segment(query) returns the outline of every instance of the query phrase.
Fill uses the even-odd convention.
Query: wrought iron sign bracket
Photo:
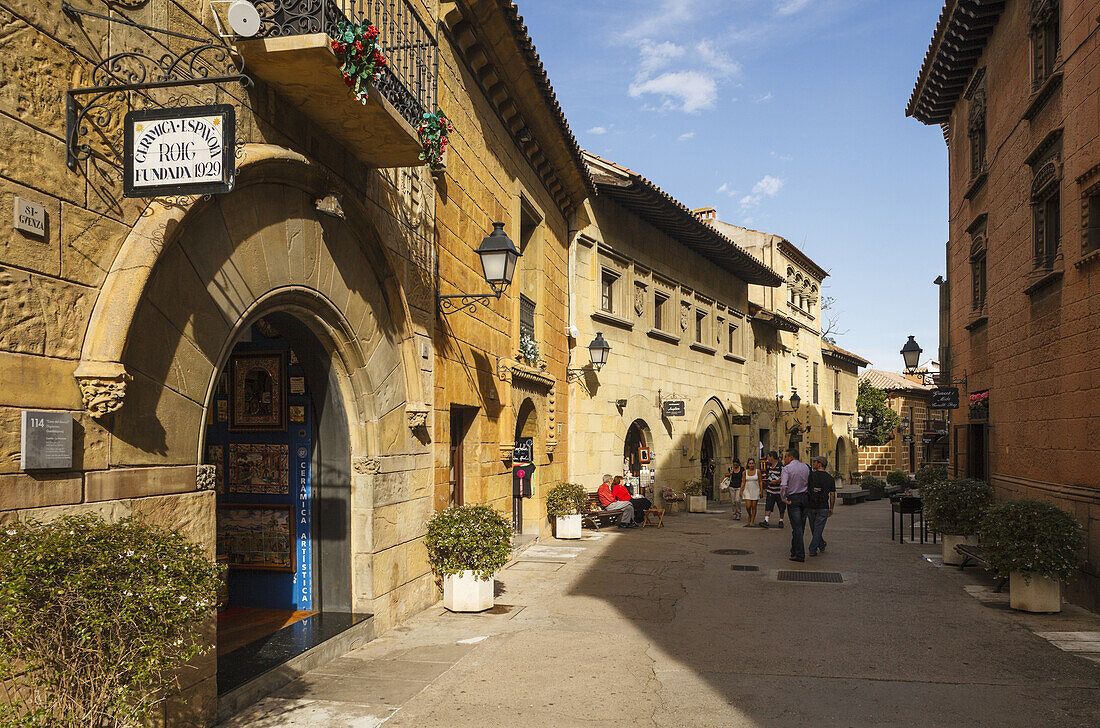
[[[192,41],[196,44],[179,53],[165,49],[159,58],[137,51],[119,52],[106,57],[92,68],[92,86],[70,89],[66,93],[66,163],[70,170],[76,170],[78,164],[93,155],[92,146],[80,140],[94,129],[109,129],[116,123],[116,110],[103,101],[108,97],[117,94],[143,93],[153,107],[162,108],[191,104],[194,100],[184,94],[173,103],[161,104],[152,101],[145,92],[162,89],[202,86],[213,84],[235,83],[248,88],[253,82],[244,72],[244,62],[230,46],[209,39],[145,25],[133,21],[76,8],[64,1],[61,11],[74,22],[80,23],[80,16],[88,16],[146,31]],[[217,69],[223,72],[217,75],[209,75]]]
[[[457,294],[447,295],[438,295],[439,310],[441,314],[446,315],[465,309],[472,313],[476,311],[478,304],[488,308],[492,301],[501,299],[501,293],[489,293],[478,295]]]

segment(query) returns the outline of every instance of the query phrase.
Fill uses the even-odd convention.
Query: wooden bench
[[[603,508],[597,493],[591,491],[588,495],[587,511],[582,516],[582,521],[593,529],[598,531],[602,526],[607,525],[611,522],[618,522],[622,516],[622,511],[608,511]]]
[[[837,494],[845,505],[850,505],[865,501],[870,493],[868,490],[862,489],[859,490],[837,491]]]
[[[973,562],[980,565],[988,571],[990,568],[988,563],[984,557],[984,551],[982,547],[968,544],[957,544],[955,548],[956,553],[963,557],[963,561],[959,565],[960,571]],[[1008,580],[1007,578],[1000,578],[996,587],[995,592],[1001,592]]]

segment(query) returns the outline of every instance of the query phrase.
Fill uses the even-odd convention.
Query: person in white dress
[[[757,503],[761,494],[760,472],[757,467],[755,458],[749,458],[744,469],[740,491],[741,500],[745,503],[747,514],[746,528],[754,525],[757,509]]]

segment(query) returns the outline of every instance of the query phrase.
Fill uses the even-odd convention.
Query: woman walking
[[[744,475],[744,471],[739,460],[740,459],[734,458],[728,471],[725,481],[730,496],[732,507],[732,516],[734,520],[741,520],[741,500],[740,493]]]
[[[746,527],[754,525],[757,509],[757,503],[761,494],[760,473],[757,468],[755,458],[748,458],[744,472],[740,492],[741,499],[746,503],[747,519]]]

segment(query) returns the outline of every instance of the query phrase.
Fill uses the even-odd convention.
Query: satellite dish
[[[228,24],[235,34],[242,37],[252,37],[259,31],[261,20],[257,10],[248,0],[235,0],[229,7],[227,14]]]

